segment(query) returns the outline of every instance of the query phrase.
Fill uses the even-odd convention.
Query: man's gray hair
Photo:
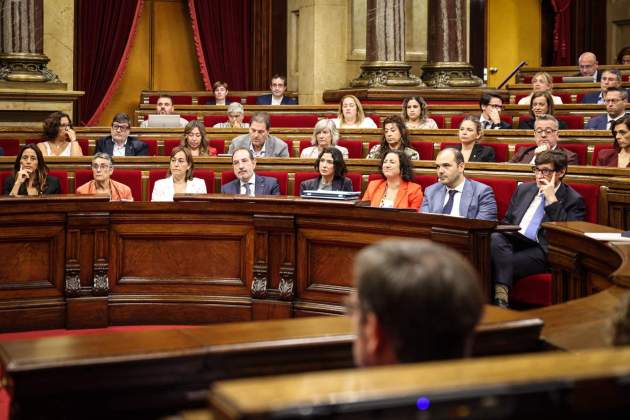
[[[548,114],[544,114],[537,117],[534,123],[534,127],[537,121],[551,121],[554,123],[556,131],[559,127],[559,124],[557,119],[552,115]]]
[[[237,112],[244,113],[244,109],[242,105],[238,102],[234,102],[230,103],[227,109],[227,112],[228,114]]]

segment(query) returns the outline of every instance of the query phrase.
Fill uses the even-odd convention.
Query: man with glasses
[[[610,88],[617,87],[621,87],[622,82],[621,77],[622,77],[620,71],[615,69],[609,69],[603,71],[600,83],[600,91],[596,92],[592,92],[585,94],[582,98],[581,103],[586,104],[605,104],[605,97],[606,91]]]
[[[575,76],[589,77],[593,77],[593,82],[599,82],[602,76],[598,69],[598,62],[595,54],[591,52],[584,52],[579,56],[578,60],[578,64],[579,72]]]
[[[599,130],[610,130],[613,121],[616,121],[622,118],[626,115],[625,109],[628,102],[628,93],[625,89],[618,87],[610,87],[605,94],[605,101],[607,113],[590,118],[585,127],[586,129]]]
[[[227,109],[228,121],[214,124],[213,127],[216,128],[249,128],[249,123],[243,122],[244,116],[244,108],[239,102],[233,102],[229,104]]]
[[[131,189],[126,185],[111,179],[114,169],[112,158],[108,154],[99,152],[94,155],[91,164],[93,175],[93,180],[82,185],[76,189],[76,194],[106,194],[110,196],[110,201],[133,201]]]
[[[500,119],[500,115],[502,110],[503,104],[501,96],[492,92],[486,92],[481,95],[480,101],[480,105],[482,112],[480,118],[480,122],[483,129],[508,129],[512,128],[512,125]]]
[[[494,303],[502,307],[508,307],[510,290],[514,281],[523,277],[548,271],[547,261],[548,245],[542,223],[554,221],[577,221],[585,219],[585,204],[583,198],[573,189],[562,182],[567,172],[567,156],[559,150],[543,151],[536,155],[533,169],[536,183],[521,183],[513,195],[508,209],[502,223],[509,225],[519,225],[518,232],[494,232],[491,237],[491,254],[494,277],[495,294]]]
[[[554,116],[546,114],[537,117],[534,124],[534,132],[536,145],[529,147],[523,147],[516,152],[510,161],[512,163],[520,163],[533,164],[536,156],[544,151],[555,150],[563,152],[566,156],[569,164],[579,164],[577,154],[567,149],[558,146],[557,144],[559,137],[558,130],[559,124]]]
[[[258,96],[256,103],[258,105],[297,105],[297,99],[284,96],[287,89],[287,81],[285,76],[278,74],[272,76],[270,88],[272,93],[264,95]]]
[[[148,145],[135,137],[129,136],[131,124],[129,116],[125,113],[117,113],[113,119],[111,129],[111,135],[105,137],[96,141],[96,153],[101,152],[106,153],[111,156],[149,156]]]
[[[368,246],[359,252],[354,262],[354,271],[356,294],[352,293],[347,302],[347,314],[351,315],[354,335],[353,356],[356,365],[362,367],[381,365],[462,358],[470,354],[475,328],[483,313],[483,300],[476,271],[465,257],[444,246],[427,240],[411,240],[391,239]]]

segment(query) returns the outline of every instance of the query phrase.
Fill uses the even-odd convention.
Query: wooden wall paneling
[[[268,90],[272,73],[272,33],[273,29],[272,18],[272,0],[252,0],[252,12],[251,45],[250,84],[249,88],[253,90]]]

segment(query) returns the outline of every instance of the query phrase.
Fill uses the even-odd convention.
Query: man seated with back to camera
[[[240,148],[247,148],[251,150],[254,157],[289,157],[288,145],[280,139],[269,134],[270,125],[269,114],[262,112],[257,112],[252,115],[248,134],[240,135],[233,139],[227,152],[232,155],[234,151]]]
[[[497,221],[497,206],[493,190],[488,185],[466,178],[464,174],[465,165],[462,153],[454,148],[446,148],[440,152],[436,158],[436,169],[439,181],[425,189],[420,212],[425,213],[441,214],[472,219]]]
[[[470,355],[475,327],[481,318],[483,310],[483,299],[476,271],[463,256],[442,245],[425,240],[387,240],[369,246],[360,251],[355,259],[354,274],[356,291],[348,299],[348,311],[351,316],[355,338],[353,352],[355,364],[361,367],[381,365],[461,358]]]
[[[120,156],[148,156],[149,152],[148,145],[133,136],[129,136],[131,125],[131,121],[129,117],[126,113],[117,113],[112,120],[111,131],[111,135],[105,137],[97,140],[95,153],[103,152],[113,157]]]
[[[567,172],[567,157],[561,150],[543,151],[536,155],[533,170],[536,183],[521,183],[514,193],[502,224],[519,225],[519,232],[496,232],[491,234],[491,256],[494,275],[495,295],[494,304],[503,307],[509,307],[509,292],[515,280],[531,275],[549,271],[547,263],[548,244],[542,224],[546,222],[565,221],[580,221],[585,219],[585,201],[574,189],[562,182]]]
[[[280,190],[279,185],[276,179],[272,177],[267,177],[255,174],[256,159],[251,149],[242,147],[235,150],[232,155],[233,163],[233,168],[236,179],[221,186],[221,192],[225,194],[237,194],[250,196],[252,197],[262,195],[280,195]]]

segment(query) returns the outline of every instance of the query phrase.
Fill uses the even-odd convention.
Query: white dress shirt
[[[113,156],[125,156],[125,152],[127,141],[125,138],[125,142],[120,147],[112,138],[113,146]]]
[[[256,177],[254,173],[251,178],[246,182],[240,181],[240,194],[245,196],[246,192],[246,184],[250,184],[250,196],[253,197],[255,196],[255,185]]]
[[[520,228],[518,232],[524,235],[536,211],[540,204],[542,199],[544,198],[544,194],[538,193],[530,204],[529,208],[528,208],[519,224]],[[556,193],[562,183],[560,183],[555,187],[554,192]]]
[[[174,185],[172,176],[167,178],[156,181],[153,189],[151,201],[159,201],[164,202],[169,201],[173,202],[174,190]],[[205,181],[199,178],[194,178],[186,182],[186,194],[206,194],[207,192]]]

